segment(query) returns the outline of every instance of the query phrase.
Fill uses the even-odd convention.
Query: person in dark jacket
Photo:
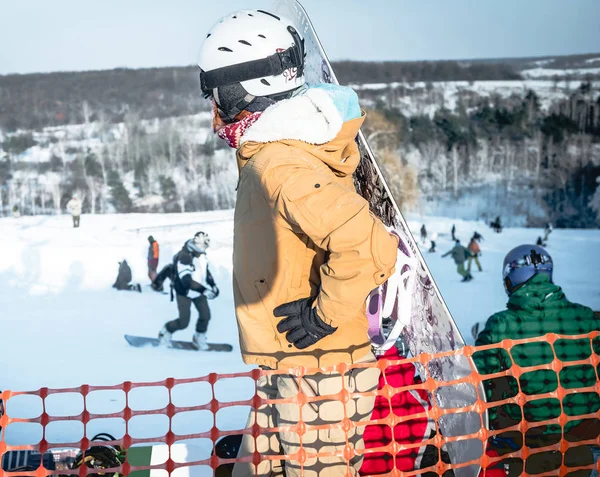
[[[131,269],[126,260],[124,260],[119,263],[118,275],[116,280],[112,287],[118,290],[123,290],[136,291],[141,292],[141,284],[132,284],[132,273]]]
[[[156,278],[159,259],[159,244],[151,234],[148,238],[149,245],[148,250],[147,260],[148,268],[148,276],[152,283]]]
[[[435,253],[436,251],[436,241],[438,237],[437,233],[435,233],[431,236],[430,243],[430,247],[428,251],[430,253]]]
[[[495,220],[494,221],[490,223],[490,227],[497,233],[499,233],[502,231],[503,227],[502,225],[500,216],[497,216]]]
[[[175,331],[186,329],[189,324],[191,316],[191,305],[194,305],[199,314],[194,335],[192,341],[200,351],[207,349],[206,334],[211,315],[207,300],[217,298],[219,290],[208,268],[208,261],[206,255],[206,251],[210,243],[209,236],[203,232],[198,232],[193,238],[187,241],[182,248],[174,257],[172,265],[169,269],[173,287],[175,291],[179,315],[177,319],[167,322],[158,334],[161,344],[167,344],[171,341],[172,335]]]
[[[501,466],[508,467],[508,476],[519,475],[524,471],[535,474],[559,469],[563,456],[568,467],[589,465],[594,462],[591,448],[586,445],[577,446],[577,441],[596,439],[600,431],[600,421],[596,418],[576,419],[577,416],[597,414],[600,409],[600,397],[594,388],[597,384],[597,375],[592,364],[569,365],[569,361],[585,360],[600,352],[600,342],[595,340],[592,352],[589,339],[575,340],[556,340],[553,347],[546,341],[517,345],[511,349],[511,356],[521,373],[519,380],[512,376],[495,378],[484,381],[488,403],[516,396],[520,388],[528,399],[525,405],[507,404],[489,409],[490,428],[496,430],[518,425],[523,419],[529,423],[524,442],[531,448],[549,446],[559,442],[563,434],[569,446],[564,456],[558,451],[536,452],[534,448],[523,466],[523,460],[516,458],[506,459]],[[562,289],[552,282],[553,262],[546,250],[536,245],[522,245],[509,252],[504,261],[503,274],[505,288],[509,298],[507,309],[490,317],[476,339],[476,346],[497,344],[503,340],[541,337],[548,333],[567,335],[578,335],[600,330],[600,321],[590,308],[568,301]],[[513,363],[507,352],[499,348],[475,353],[473,357],[479,373],[486,375],[510,369]],[[511,430],[503,433],[489,445],[487,449],[502,455],[523,446],[523,432]],[[559,382],[567,393],[561,402],[555,398],[530,399],[532,395],[545,394],[556,390]],[[554,368],[528,371],[528,367],[551,363],[554,353],[563,366],[559,371]],[[567,419],[562,424],[557,418],[561,413],[561,406]],[[590,475],[589,469],[568,475]],[[536,426],[536,422],[554,420],[554,422]]]
[[[425,224],[423,224],[420,230],[421,240],[423,244],[426,242],[427,236],[427,232]]]
[[[457,266],[457,271],[463,278],[463,282],[469,281],[473,279],[472,275],[465,268],[465,262],[471,255],[468,249],[462,246],[459,239],[457,239],[453,248],[442,256],[442,258],[451,255],[455,262]]]
[[[453,241],[455,241],[457,240],[455,235],[456,233],[456,229],[455,224],[453,224],[451,230],[451,236]]]

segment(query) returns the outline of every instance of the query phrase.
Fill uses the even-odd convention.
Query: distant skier
[[[455,224],[453,224],[451,230],[451,237],[453,241],[455,241],[457,240],[455,235],[456,233],[456,229]]]
[[[112,287],[118,290],[137,291],[141,293],[141,284],[132,284],[132,273],[131,269],[126,260],[122,260],[119,264],[118,275],[116,280]]]
[[[476,231],[475,231],[473,235],[472,239],[476,240],[477,242],[481,242],[483,240],[483,236]]]
[[[424,245],[426,242],[427,236],[427,232],[425,224],[423,224],[420,230],[421,240]]]
[[[20,211],[18,205],[14,205],[12,209],[12,214],[13,218],[18,218],[21,216]]]
[[[159,259],[159,244],[151,234],[148,238],[149,245],[148,250],[147,260],[148,268],[148,277],[153,283],[157,275],[157,271]]]
[[[536,243],[536,245],[543,247],[546,247],[546,243],[543,241],[542,237],[538,236]]]
[[[463,278],[463,282],[471,281],[473,277],[465,268],[465,262],[471,255],[468,249],[461,245],[459,239],[455,239],[455,246],[451,250],[441,256],[443,258],[451,254],[457,266],[457,271]]]
[[[437,233],[434,233],[431,238],[430,243],[430,247],[428,251],[430,253],[435,253],[436,251],[436,241],[438,236]]]
[[[553,227],[551,223],[549,222],[545,225],[543,241],[546,242],[547,242],[550,234],[553,230]]]
[[[73,227],[78,228],[80,224],[80,218],[82,211],[82,206],[81,202],[75,194],[71,199],[66,206],[67,211],[71,213],[73,222]]]
[[[600,422],[596,411],[600,408],[600,397],[591,387],[598,386],[597,375],[592,365],[568,363],[590,357],[590,339],[577,340],[556,340],[553,348],[545,341],[516,346],[512,349],[511,358],[500,348],[476,353],[472,356],[480,374],[498,373],[511,368],[514,362],[522,372],[519,384],[513,376],[490,379],[484,382],[488,403],[513,397],[520,393],[528,398],[523,408],[510,404],[489,408],[490,428],[496,430],[519,424],[524,417],[529,423],[525,442],[532,450],[526,464],[528,475],[557,470],[564,461],[561,451],[534,452],[536,448],[557,444],[563,436],[569,442],[596,440],[600,430]],[[552,282],[553,262],[547,250],[535,245],[522,245],[510,251],[504,260],[503,271],[504,286],[509,298],[506,310],[495,314],[488,319],[483,330],[479,332],[475,344],[479,346],[496,344],[506,339],[519,339],[540,337],[546,334],[577,335],[600,331],[600,320],[590,308],[568,301],[562,289]],[[488,451],[500,454],[516,452],[522,445],[523,434],[519,431],[502,433],[488,444]],[[589,446],[572,444],[564,457],[568,466],[582,466],[592,464],[594,460]],[[523,460],[511,458],[497,465],[502,469],[508,469],[507,476],[520,475],[523,470]],[[534,395],[550,393],[555,390],[560,382],[566,392],[561,402],[555,398],[533,399]],[[531,371],[528,367],[548,364],[547,369]],[[580,420],[577,416],[588,415],[593,411],[597,417]],[[550,366],[552,358],[560,360],[561,367]],[[556,418],[566,411],[566,423]],[[544,425],[536,427],[535,423],[544,421]],[[575,395],[568,390],[577,390]]]
[[[482,271],[482,267],[479,260],[479,256],[481,255],[481,249],[474,236],[471,240],[468,246],[469,253],[467,271],[470,275],[471,266],[473,261],[475,262],[480,273]]]
[[[361,158],[354,140],[364,119],[356,93],[350,88],[327,83],[309,87],[305,84],[303,39],[288,20],[265,11],[255,10],[232,13],[212,28],[202,44],[199,60],[201,85],[204,95],[213,101],[213,124],[215,132],[236,150],[240,173],[234,219],[233,288],[243,361],[269,369],[288,369],[295,366],[314,367],[375,361],[367,335],[368,327],[365,304],[368,293],[392,276],[398,252],[398,241],[369,210],[369,204],[356,191],[351,178]],[[303,408],[302,419],[309,427],[303,435],[303,450],[309,454],[344,447],[362,449],[363,428],[356,424],[370,417],[374,403],[374,395],[351,395],[346,403],[320,399]],[[339,392],[339,377],[318,372],[301,377],[286,373],[263,376],[258,384],[257,395],[264,399],[297,395],[299,385],[317,397]],[[285,462],[285,476],[326,475],[332,477],[356,475],[362,460],[361,451],[350,460],[341,455],[306,460],[302,466],[293,458]],[[261,454],[295,453],[300,450],[297,432],[283,429],[273,433],[244,434],[239,457],[252,456],[257,445]],[[298,422],[298,405],[270,403],[250,412],[247,427],[271,428],[272,422]],[[376,367],[356,368],[345,389],[351,393],[375,391],[380,373]],[[237,462],[232,476],[267,475],[282,470],[275,460]],[[325,418],[332,424],[351,421],[352,432],[311,430]]]
[[[198,313],[198,318],[192,341],[200,351],[208,348],[206,334],[211,315],[207,300],[216,298],[219,294],[219,290],[208,267],[206,251],[210,244],[209,236],[202,231],[196,233],[194,237],[186,242],[180,251],[173,257],[173,265],[169,269],[173,274],[173,287],[175,291],[178,310],[179,314],[178,318],[165,324],[159,333],[159,341],[166,346],[170,341],[174,332],[185,329],[189,324],[191,316],[191,307],[193,303]]]

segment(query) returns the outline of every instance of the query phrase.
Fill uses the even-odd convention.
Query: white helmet
[[[198,231],[193,238],[188,240],[185,245],[188,251],[198,253],[204,253],[210,244],[210,237],[205,233],[201,231]]]
[[[247,107],[257,97],[270,97],[277,100],[304,85],[304,41],[289,20],[262,10],[245,10],[235,12],[221,19],[209,32],[201,47],[198,60],[202,90],[206,97],[214,97],[218,105],[231,117]],[[229,104],[223,104],[226,92]]]

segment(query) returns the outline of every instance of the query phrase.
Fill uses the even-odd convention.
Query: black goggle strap
[[[210,97],[213,89],[219,87],[259,78],[280,75],[283,71],[296,67],[298,70],[298,76],[303,75],[304,59],[304,43],[295,29],[289,25],[288,30],[294,40],[294,45],[282,52],[275,53],[263,59],[255,60],[219,68],[207,72],[200,70],[200,81],[202,92],[206,97]]]

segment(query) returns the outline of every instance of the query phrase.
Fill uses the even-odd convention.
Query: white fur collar
[[[311,144],[324,144],[335,138],[343,126],[343,119],[330,96],[325,91],[318,89],[308,89],[305,94],[281,101],[267,108],[256,122],[246,131],[241,139],[241,143],[253,141],[261,143],[274,142],[281,140],[299,140]]]

